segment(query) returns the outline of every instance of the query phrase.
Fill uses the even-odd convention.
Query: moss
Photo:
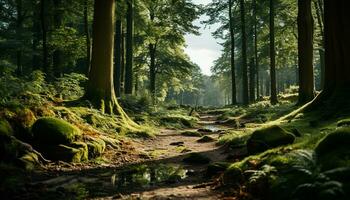
[[[243,173],[241,169],[235,166],[230,166],[224,173],[222,177],[221,178],[222,183],[225,185],[233,186],[237,186],[243,182],[244,180],[244,178]]]
[[[20,162],[19,163],[21,167],[28,171],[31,171],[35,169],[35,167],[39,166],[40,164],[38,157],[39,156],[34,153],[28,153],[24,155],[20,158],[19,159]]]
[[[280,127],[276,125],[272,125],[274,126],[267,127],[254,131],[251,136],[248,140],[247,143],[247,147],[248,151],[250,154],[254,154],[260,152],[262,152],[268,149],[284,145],[291,144],[295,141],[295,136]]]
[[[106,144],[103,140],[99,139],[95,139],[95,140],[88,142],[87,143],[88,151],[88,155],[89,159],[96,158],[96,157],[100,157],[105,150],[106,146]]]
[[[193,117],[180,115],[175,115],[171,116],[167,116],[160,118],[160,123],[161,121],[162,125],[178,125],[182,127],[186,127],[191,128],[195,126],[197,119]]]
[[[45,156],[49,159],[55,161],[63,161],[68,162],[77,163],[88,160],[88,148],[86,144],[81,142],[76,142],[69,145],[65,145],[61,144],[56,146],[48,146],[44,148],[40,149],[43,151],[44,156]]]
[[[185,131],[181,132],[181,135],[191,137],[201,137],[202,135],[200,132],[196,131]]]
[[[11,126],[8,121],[4,119],[0,119],[0,136],[9,136],[13,135],[13,130]]]
[[[329,134],[323,139],[319,142],[315,149],[318,161],[322,165],[322,169],[330,169],[338,167],[345,167],[350,166],[350,148],[349,150],[350,142],[350,127],[344,127],[337,130]]]
[[[212,160],[206,156],[199,153],[190,153],[188,156],[183,159],[183,162],[190,164],[207,164]]]
[[[205,136],[201,137],[201,138],[197,140],[197,142],[202,143],[206,143],[216,141],[215,139],[209,136]]]
[[[55,118],[39,118],[34,124],[32,128],[33,135],[35,140],[37,141],[41,144],[68,144],[73,142],[81,136],[81,132],[78,128],[63,120]]]

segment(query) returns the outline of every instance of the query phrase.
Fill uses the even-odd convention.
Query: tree
[[[271,96],[270,100],[272,105],[274,105],[278,103],[277,94],[277,87],[276,74],[275,55],[275,30],[274,19],[275,15],[274,0],[270,0],[270,27],[270,66],[271,86],[271,92],[270,90]]]
[[[314,86],[314,82],[313,59],[313,39],[314,25],[313,21],[311,4],[311,0],[298,0],[298,46],[299,68],[299,104],[303,104],[310,101],[315,97]]]
[[[236,93],[237,89],[236,88],[236,81],[235,62],[235,34],[233,20],[233,13],[232,9],[233,5],[233,0],[229,0],[229,5],[228,3],[229,9],[229,22],[230,32],[230,36],[231,48],[230,46],[231,57],[230,61],[231,67],[231,95],[232,93],[231,104],[233,105],[237,104],[237,100]]]
[[[41,23],[42,39],[42,52],[43,52],[42,56],[43,62],[43,66],[42,68],[46,74],[47,73],[49,72],[49,64],[48,60],[49,52],[48,54],[47,35],[47,31],[46,14],[46,3],[45,5],[46,0],[40,0],[40,19]]]
[[[115,85],[115,90],[117,97],[120,97],[121,95],[121,88],[122,64],[122,53],[121,55],[122,46],[121,48],[123,38],[122,37],[122,23],[121,19],[116,18],[115,29],[115,41],[114,60],[114,78],[115,82],[114,87]]]
[[[64,11],[63,4],[62,0],[53,0],[54,8],[54,23],[55,29],[59,31],[62,28],[63,24],[63,19]],[[56,48],[58,49],[55,49],[52,56],[53,56],[53,66],[54,76],[57,77],[61,77],[63,72],[63,52],[60,48]]]
[[[115,0],[103,0],[105,1],[96,0],[94,6],[93,36],[92,55],[91,67],[87,89],[85,98],[91,101],[96,107],[100,106],[102,110],[108,113],[115,113],[122,117],[128,123],[134,124],[125,113],[119,105],[114,91],[113,76],[113,68],[114,34]]]
[[[243,103],[244,105],[248,105],[249,103],[249,98],[248,79],[248,74],[247,55],[247,47],[246,34],[245,10],[245,4],[244,0],[240,0],[240,11],[241,21],[242,47],[242,72],[243,90],[243,94],[242,92],[243,99]]]
[[[252,1],[253,7],[253,12],[254,30],[254,56],[255,64],[256,82],[256,96],[258,99],[260,95],[259,84],[259,68],[258,51],[258,40],[257,23],[258,23],[257,16],[257,5],[256,0],[254,0]]]
[[[91,42],[89,26],[89,22],[88,18],[89,14],[88,9],[89,11],[89,0],[84,0],[84,28],[86,40],[86,71],[87,75],[89,74],[91,63]]]
[[[133,12],[134,8],[133,4],[133,0],[126,0],[127,5],[126,24],[126,51],[125,78],[125,94],[132,94],[133,88]]]

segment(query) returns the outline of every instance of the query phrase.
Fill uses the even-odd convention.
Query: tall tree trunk
[[[41,34],[40,15],[40,6],[37,2],[33,1],[32,2],[33,9],[32,24],[32,70],[36,70],[40,69],[42,65],[40,64],[41,60],[41,56],[40,58],[39,53],[38,47],[41,39]]]
[[[133,8],[133,0],[126,0],[128,9],[127,10],[127,22],[126,41],[126,59],[125,78],[125,94],[132,94],[133,90]]]
[[[19,76],[23,74],[22,57],[22,39],[21,35],[23,30],[23,4],[22,0],[16,0],[17,17],[16,22],[16,35],[17,39],[19,42],[20,46],[17,51],[16,53],[17,67],[17,73]]]
[[[254,55],[255,63],[256,81],[256,96],[258,99],[260,95],[259,84],[259,68],[258,51],[258,41],[257,24],[257,5],[256,0],[253,0],[252,5],[253,3],[253,11],[254,29]]]
[[[89,76],[88,86],[87,87],[86,98],[90,100],[96,107],[101,107],[103,111],[108,113],[112,113],[116,110],[118,114],[124,114],[122,110],[119,106],[115,95],[113,81],[113,71],[114,31],[114,24],[115,2],[114,0],[103,0],[105,1],[96,0],[94,7],[93,38],[92,55],[91,70]]]
[[[325,86],[324,91],[327,96],[332,97],[339,96],[340,98],[334,100],[339,100],[340,102],[349,104],[349,98],[343,98],[349,95],[350,86],[350,59],[346,56],[350,55],[350,14],[349,10],[350,8],[348,0],[340,0],[336,1],[332,0],[324,0],[325,24],[325,60],[326,64],[325,77]]]
[[[275,32],[274,21],[275,15],[274,0],[270,0],[270,73],[271,79],[270,77],[271,83],[271,95],[270,100],[272,105],[274,105],[278,103],[277,94],[276,79],[276,75],[275,56]]]
[[[323,8],[321,4],[320,6],[320,0],[314,0],[314,4],[316,11],[317,21],[320,29],[321,39],[318,50],[320,58],[320,73],[321,91],[324,87],[325,71],[325,64],[324,45],[324,19],[323,12],[321,9]]]
[[[63,73],[63,51],[60,49],[55,49],[55,50],[53,53],[53,66],[54,76],[57,77],[61,77]],[[62,4],[62,0],[53,0],[54,6],[54,25],[56,30],[59,30],[63,25],[63,21],[64,9]]]
[[[299,99],[298,103],[303,104],[310,101],[315,97],[314,84],[313,58],[313,32],[314,24],[312,15],[311,0],[298,0],[298,47],[299,69]]]
[[[255,76],[256,74],[255,69],[256,71],[255,66],[255,62],[254,58],[251,58],[251,60],[249,66],[249,98],[251,103],[254,102],[255,102]]]
[[[42,52],[43,66],[42,68],[44,72],[48,74],[49,70],[48,55],[47,35],[47,31],[46,16],[46,3],[45,5],[46,0],[40,0],[40,17],[42,33]]]
[[[249,100],[248,81],[248,75],[247,56],[247,43],[246,34],[245,9],[245,5],[244,0],[240,0],[240,11],[241,21],[242,41],[242,80],[243,92],[242,90],[243,103],[244,105],[248,105],[249,104]]]
[[[156,53],[156,46],[155,44],[151,44],[149,45],[150,59],[150,92],[152,97],[153,103],[156,103],[156,69],[155,63]]]
[[[116,20],[115,37],[115,42],[114,61],[114,70],[115,68],[114,75],[115,85],[115,90],[117,97],[121,97],[121,83],[122,69],[121,71],[122,65],[122,57],[121,53],[122,45],[122,21],[119,19]]]
[[[124,28],[122,25],[121,40],[121,53],[120,51],[121,57],[121,70],[120,77],[121,87],[121,91],[120,95],[124,94],[125,88],[125,33],[123,28]]]
[[[86,71],[87,75],[89,74],[91,65],[91,42],[89,26],[88,16],[89,16],[88,8],[89,8],[88,0],[84,0],[84,27],[86,43]]]
[[[230,34],[231,48],[230,46],[231,54],[231,58],[230,62],[231,66],[231,95],[232,93],[231,104],[233,105],[237,104],[237,97],[236,92],[237,94],[236,81],[235,62],[235,36],[233,20],[233,11],[232,13],[233,0],[229,0],[229,18]]]

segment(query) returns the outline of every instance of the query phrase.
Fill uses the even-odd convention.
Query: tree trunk
[[[316,11],[317,21],[320,29],[321,35],[321,39],[318,50],[320,57],[320,73],[321,91],[324,87],[325,71],[325,64],[324,45],[324,18],[322,9],[322,5],[320,5],[320,1],[316,1],[314,0],[314,4]]]
[[[127,10],[127,22],[126,41],[126,59],[125,78],[125,94],[132,94],[133,90],[133,8],[133,0],[126,0],[128,9]]]
[[[103,0],[105,1],[96,0],[94,7],[93,38],[91,69],[89,76],[88,86],[87,87],[86,98],[90,100],[96,107],[100,107],[104,112],[111,113],[117,110],[117,114],[123,115],[125,114],[120,107],[117,101],[114,90],[113,79],[113,71],[114,31],[114,24],[115,2],[114,0]]]
[[[232,0],[229,0],[229,20],[230,32],[231,48],[230,46],[231,54],[231,58],[230,62],[231,66],[231,95],[232,93],[231,103],[232,105],[236,105],[237,103],[237,99],[236,92],[237,94],[236,81],[235,62],[235,35],[233,21],[233,15],[232,8],[233,4]]]
[[[47,34],[47,30],[46,17],[46,6],[45,1],[47,0],[40,0],[40,17],[42,33],[42,52],[43,66],[42,68],[45,73],[48,74],[49,70],[48,55]]]
[[[17,13],[16,26],[16,35],[18,42],[19,40],[20,46],[16,52],[17,68],[17,75],[21,76],[23,74],[22,57],[22,39],[21,35],[23,30],[23,4],[22,0],[16,0]]]
[[[156,46],[155,44],[151,44],[149,45],[150,59],[150,92],[152,97],[153,103],[156,103],[156,70],[155,62],[156,52]]]
[[[84,0],[84,27],[86,43],[86,69],[87,75],[89,74],[91,65],[91,42],[89,26],[88,17],[89,13],[88,12],[89,5],[88,4],[88,0]]]
[[[276,79],[276,75],[275,56],[275,34],[274,21],[275,13],[274,15],[275,10],[274,5],[274,0],[270,0],[270,64],[271,88],[271,92],[270,90],[271,95],[270,100],[272,105],[274,105],[278,103],[277,94]]]
[[[314,25],[313,21],[311,4],[311,0],[298,0],[298,20],[297,18],[298,26],[298,44],[299,82],[299,99],[298,103],[303,104],[310,101],[315,97],[314,84],[313,58],[313,31]]]
[[[255,62],[254,58],[251,58],[250,64],[249,67],[249,94],[250,92],[249,96],[250,100],[251,103],[255,102],[255,76],[256,74],[255,69],[256,71],[255,66]]]
[[[32,25],[32,70],[37,70],[41,68],[41,63],[40,65],[41,59],[40,55],[39,57],[39,52],[38,48],[41,38],[40,34],[41,36],[40,14],[40,10],[39,6],[40,6],[38,3],[33,1],[32,4],[33,8]]]
[[[121,83],[120,82],[121,91],[120,95],[124,94],[125,88],[125,35],[124,30],[122,25],[121,34],[121,53],[120,51],[121,57],[121,66],[120,81]]]
[[[257,7],[256,0],[253,0],[252,5],[253,3],[253,11],[254,29],[254,53],[255,63],[256,81],[256,96],[258,99],[260,95],[259,84],[259,68],[258,51],[258,41],[257,24]]]
[[[121,74],[122,58],[121,52],[122,46],[122,21],[119,19],[117,19],[116,22],[115,38],[115,42],[114,63],[114,67],[115,71],[114,74],[115,86],[115,90],[117,97],[121,97],[121,80],[122,72]]]
[[[53,66],[54,76],[57,77],[61,77],[63,73],[63,51],[60,49],[55,49],[55,50],[53,53]],[[63,24],[63,20],[64,10],[62,6],[62,0],[53,0],[54,6],[54,25],[56,30],[62,28]]]
[[[248,75],[247,56],[247,47],[246,43],[247,43],[246,35],[245,9],[245,5],[244,0],[240,0],[240,11],[241,21],[242,41],[242,80],[243,92],[242,90],[243,103],[244,105],[248,105],[249,104],[249,100],[248,81]]]

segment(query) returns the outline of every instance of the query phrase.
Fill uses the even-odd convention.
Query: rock
[[[30,109],[24,108],[25,109],[16,110],[16,115],[12,118],[11,119],[11,124],[13,124],[14,129],[14,133],[17,138],[22,140],[25,141],[32,141],[33,137],[32,133],[31,133],[30,129],[35,122],[36,120],[36,118],[34,114]]]
[[[183,146],[184,144],[185,143],[181,141],[179,142],[174,142],[169,144],[169,145],[174,146]]]
[[[209,136],[205,136],[201,137],[201,138],[197,140],[197,142],[202,143],[206,143],[216,141],[215,139]]]
[[[345,119],[338,121],[337,124],[338,127],[350,126],[350,119]]]
[[[33,135],[35,140],[41,145],[43,144],[46,145],[51,144],[55,145],[60,144],[69,144],[75,141],[81,136],[81,132],[78,128],[63,120],[55,118],[39,118],[34,124],[32,128]]]
[[[257,130],[253,132],[251,136],[248,140],[247,143],[247,147],[248,151],[250,154],[254,154],[265,151],[269,149],[284,145],[291,144],[295,141],[295,136],[280,127],[276,125],[275,125],[268,127]]]
[[[198,132],[211,133],[213,132],[213,130],[205,128],[202,128],[197,130]]]
[[[190,153],[188,156],[183,159],[183,162],[190,164],[207,164],[212,160],[206,156],[199,153]]]
[[[231,166],[226,170],[221,178],[221,180],[224,185],[231,186],[239,186],[244,180],[244,176],[242,170],[240,168],[233,166]]]
[[[13,130],[11,126],[8,121],[4,119],[0,119],[0,136],[12,136],[13,134]]]
[[[323,139],[318,144],[315,149],[317,160],[321,166],[322,170],[327,170],[340,167],[350,167],[350,148],[349,150],[350,142],[350,127],[344,127],[339,129],[329,134]]]
[[[44,155],[49,159],[55,161],[62,161],[67,162],[78,163],[82,161],[87,161],[88,159],[88,149],[87,144],[80,142],[76,142],[69,145],[65,145],[61,144],[56,146],[48,146],[43,149],[42,150]]]
[[[202,134],[196,131],[185,131],[180,133],[182,134],[180,135],[191,137],[201,137],[202,135]]]
[[[230,163],[224,162],[215,162],[217,163],[210,164],[207,168],[206,175],[211,176],[209,177],[216,175],[225,171],[230,165]]]
[[[103,140],[99,139],[95,139],[87,143],[88,151],[88,158],[90,159],[95,158],[101,156],[104,151],[106,147],[106,143]]]
[[[219,124],[232,126],[237,128],[241,128],[241,125],[238,119],[234,118],[230,118],[222,121],[218,121],[215,123]]]

